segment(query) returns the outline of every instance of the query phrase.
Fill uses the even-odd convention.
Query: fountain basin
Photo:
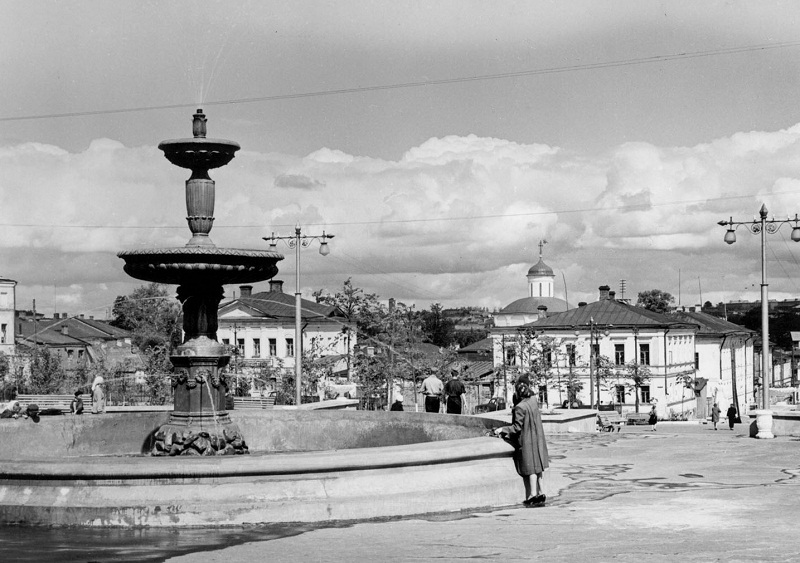
[[[258,282],[272,277],[278,273],[276,262],[283,259],[283,255],[274,251],[222,248],[211,246],[189,246],[185,247],[141,249],[118,252],[118,256],[125,261],[124,271],[130,276],[143,281],[180,285],[187,282],[200,285],[216,284],[220,285]]]
[[[0,462],[0,524],[87,526],[227,526],[262,523],[354,520],[505,506],[519,501],[522,486],[511,459],[512,449],[502,440],[482,436],[498,422],[475,418],[427,414],[348,411],[315,412],[275,411],[228,413],[247,435],[253,456],[153,458],[130,454],[147,451],[152,434],[170,415],[164,412],[74,417],[43,417],[38,425],[27,421],[0,424],[0,431],[6,451],[18,452],[17,460]],[[92,452],[113,453],[117,456],[100,456]]]

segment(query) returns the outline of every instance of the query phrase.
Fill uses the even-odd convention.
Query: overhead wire
[[[509,72],[416,81],[304,92],[212,101],[203,102],[207,106],[230,105],[309,98],[359,93],[413,88],[505,79],[572,72],[668,62],[673,61],[787,48],[800,46],[800,41],[789,41],[745,46],[668,54],[593,63],[577,64]],[[195,107],[197,103],[177,103],[170,104],[99,110],[92,110],[19,116],[1,116],[0,122],[77,117],[118,114]]]
[[[743,199],[752,199],[753,195],[742,195],[690,200],[681,200],[668,202],[637,204],[626,204],[589,208],[567,209],[513,213],[474,215],[460,215],[448,217],[432,217],[401,219],[384,219],[360,221],[351,221],[303,223],[307,226],[347,226],[444,222],[491,219],[503,219],[517,217],[531,217],[535,216],[592,213],[607,211],[622,211],[640,209],[647,209],[679,205],[690,205],[720,201]],[[83,225],[71,223],[66,224],[16,223],[0,223],[0,227],[32,228],[101,229],[119,230],[128,229],[132,230],[153,229],[186,229],[185,225],[101,225],[91,224]],[[265,229],[265,224],[235,225],[223,225],[215,224],[213,229]],[[783,195],[800,193],[800,189],[778,192],[774,192],[770,195]],[[288,228],[297,226],[293,223],[270,225],[275,228],[284,227]]]

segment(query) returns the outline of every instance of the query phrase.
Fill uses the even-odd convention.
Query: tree
[[[180,344],[181,327],[179,323],[181,312],[181,307],[177,300],[169,294],[167,286],[156,283],[152,283],[136,288],[129,296],[118,296],[115,300],[112,311],[113,318],[110,325],[133,332],[133,344],[143,351],[150,347],[167,346],[171,349]]]
[[[635,396],[635,412],[639,413],[640,398],[640,388],[650,381],[651,373],[648,366],[640,364],[634,360],[625,364],[625,371],[624,375],[625,379],[624,384],[627,389],[632,390]]]
[[[437,303],[431,304],[430,311],[424,311],[421,313],[422,321],[422,328],[427,341],[435,345],[442,347],[449,347],[454,341],[454,335],[455,323],[450,319],[444,316],[442,304]]]
[[[638,292],[637,305],[658,313],[665,313],[669,310],[671,305],[674,301],[674,297],[670,293],[657,289],[646,291]]]
[[[60,391],[70,391],[63,388],[67,385],[66,374],[59,356],[50,352],[47,348],[37,347],[32,350],[30,357],[30,376],[25,387],[28,393],[37,394],[41,394],[56,393]]]
[[[365,293],[362,289],[353,286],[352,279],[348,278],[343,284],[342,290],[334,294],[321,297],[321,302],[338,308],[349,321],[356,322],[358,333],[367,336],[374,336],[381,331],[380,320],[382,313],[382,307],[376,294]]]

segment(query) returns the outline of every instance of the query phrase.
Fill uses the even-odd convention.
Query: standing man
[[[457,368],[454,366],[451,370],[451,377],[444,387],[444,391],[446,402],[446,412],[449,414],[462,414],[462,407],[463,403],[462,398],[466,391],[464,384],[458,379],[459,372]]]
[[[435,375],[433,371],[429,369],[429,375],[423,381],[421,389],[422,394],[425,396],[425,412],[429,412],[438,413],[440,410],[440,398],[442,394],[444,386],[440,379]]]

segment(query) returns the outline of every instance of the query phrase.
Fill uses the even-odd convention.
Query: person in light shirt
[[[421,389],[421,393],[425,396],[425,412],[439,413],[440,409],[441,397],[444,389],[444,385],[431,369],[429,371],[429,375],[423,381]]]

